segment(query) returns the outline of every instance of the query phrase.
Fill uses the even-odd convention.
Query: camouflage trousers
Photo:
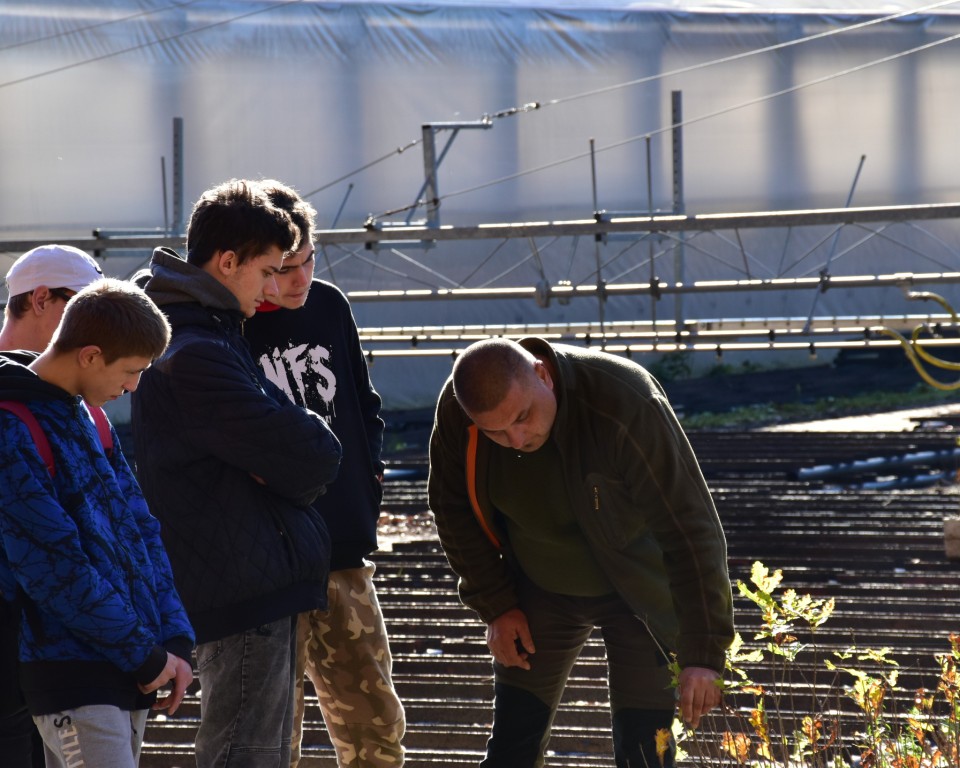
[[[405,729],[404,711],[391,681],[392,659],[382,614],[373,582],[374,564],[366,561],[363,568],[334,571],[330,574],[328,610],[300,614],[298,622],[297,658],[298,662],[291,767],[296,768],[300,760],[304,709],[304,672],[309,677],[316,691],[321,712],[340,768],[396,768],[404,764],[404,751],[401,742]]]

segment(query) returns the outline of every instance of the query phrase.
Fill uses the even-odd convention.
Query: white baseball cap
[[[85,252],[73,246],[50,244],[37,247],[21,255],[11,267],[6,276],[6,282],[10,297],[31,292],[41,285],[53,288],[65,288],[75,291],[79,291],[91,283],[103,277],[103,272],[95,260]]]

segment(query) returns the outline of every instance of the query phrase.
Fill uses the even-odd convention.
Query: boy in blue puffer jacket
[[[44,739],[47,766],[84,765],[113,768],[135,768],[149,708],[176,711],[192,678],[190,657],[195,637],[174,583],[156,519],[149,513],[140,489],[112,434],[113,450],[105,450],[89,411],[136,389],[142,372],[167,346],[171,332],[164,316],[143,292],[132,284],[108,279],[91,284],[71,298],[48,349],[28,365],[0,359],[0,400],[25,404],[49,444],[53,466],[46,465],[36,436],[22,415],[0,410],[0,591],[21,608],[20,681],[29,709]],[[156,691],[169,683],[171,691],[158,700]]]

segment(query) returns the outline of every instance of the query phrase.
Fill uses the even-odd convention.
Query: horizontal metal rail
[[[726,229],[745,229],[886,222],[891,221],[960,218],[960,202],[904,206],[894,206],[686,215],[624,215],[608,216],[599,211],[592,219],[481,224],[469,226],[446,226],[432,227],[419,225],[380,227],[374,224],[360,229],[319,230],[315,238],[318,245],[392,243],[418,241],[438,241],[527,238],[559,236],[583,237],[622,234],[707,231]]]
[[[459,226],[445,225],[437,227],[416,224],[384,227],[374,224],[361,228],[319,230],[315,234],[316,245],[372,245],[376,243],[532,238],[558,236],[584,237],[617,234],[635,234],[832,225],[960,218],[960,202],[935,204],[703,214],[689,215],[609,215],[601,211],[589,219],[557,221],[504,222]],[[184,245],[185,235],[174,235],[158,230],[156,234],[109,236],[107,230],[95,229],[92,236],[80,238],[57,238],[56,242],[73,246],[92,252],[111,250],[147,250],[161,246],[180,248]],[[49,236],[41,239],[0,240],[0,252],[19,253],[51,241]]]

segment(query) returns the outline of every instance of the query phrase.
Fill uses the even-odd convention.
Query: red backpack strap
[[[0,401],[0,408],[16,415],[27,427],[33,439],[39,454],[43,460],[51,477],[55,475],[55,465],[52,451],[46,435],[33,414],[25,404],[15,401]]]
[[[84,404],[88,410],[96,427],[102,446],[107,457],[110,458],[113,451],[113,442],[110,423],[104,411],[101,407],[92,406],[84,401]]]

